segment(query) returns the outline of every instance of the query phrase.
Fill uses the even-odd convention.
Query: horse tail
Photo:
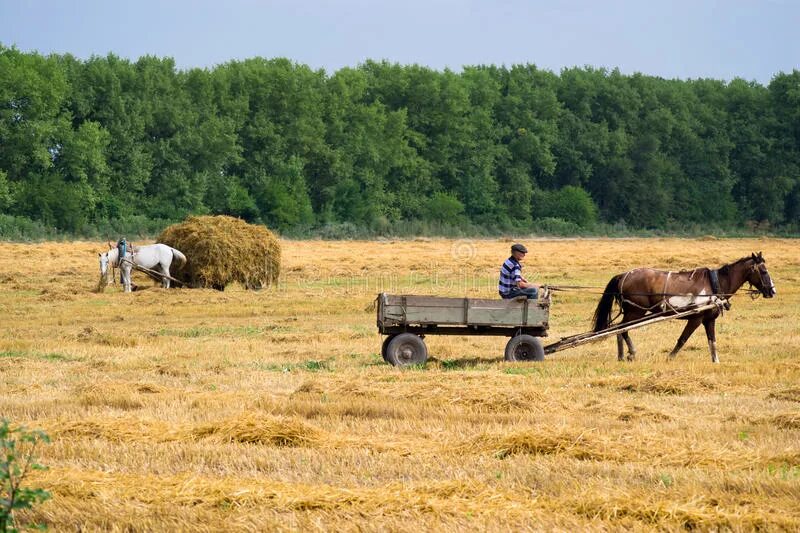
[[[618,275],[611,278],[607,285],[594,313],[593,320],[593,331],[596,332],[606,329],[610,326],[612,309],[614,302],[619,300],[619,282],[622,275]]]
[[[180,262],[177,266],[178,269],[182,268],[186,263],[187,259],[185,255],[177,249],[170,247],[172,251],[173,255],[173,258],[175,258]]]

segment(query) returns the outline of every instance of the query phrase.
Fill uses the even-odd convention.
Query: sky
[[[507,65],[530,63],[554,72],[574,66],[617,68],[626,75],[636,72],[667,78],[714,78],[728,81],[737,77],[767,85],[775,74],[800,69],[800,0],[395,0],[130,0],[0,0],[0,43],[28,52],[71,54],[81,59],[110,53],[133,60],[145,55],[174,58],[178,69],[209,68],[222,63],[254,57],[284,57],[330,73],[371,59],[460,71],[463,66],[484,64]]]

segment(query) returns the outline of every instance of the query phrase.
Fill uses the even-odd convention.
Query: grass
[[[172,336],[189,338],[206,337],[226,336],[239,337],[253,337],[263,335],[269,332],[285,330],[287,329],[274,326],[239,326],[237,327],[193,327],[185,329],[169,329],[165,328],[159,329],[155,334],[159,336]]]
[[[32,351],[16,350],[4,350],[0,352],[0,358],[24,358],[39,359],[49,361],[63,361],[67,362],[74,361],[81,361],[80,357],[70,355],[56,352],[49,352],[45,353]]]
[[[330,361],[309,360],[298,363],[272,363],[259,361],[252,363],[252,368],[263,371],[276,372],[281,372],[304,371],[310,372],[329,371],[333,370]]]
[[[54,442],[41,450],[41,462],[51,467],[30,480],[54,496],[25,515],[26,520],[47,523],[52,530],[448,530],[755,530],[798,530],[800,524],[800,341],[800,250],[796,241],[777,239],[530,239],[526,276],[552,284],[604,286],[612,274],[642,265],[676,269],[718,265],[762,249],[779,292],[776,299],[752,301],[742,295],[716,325],[721,364],[712,366],[701,328],[674,361],[666,360],[683,324],[665,323],[632,332],[638,361],[617,363],[613,338],[555,354],[542,363],[506,363],[501,359],[506,338],[426,336],[430,359],[423,367],[399,370],[382,363],[372,301],[378,291],[494,298],[496,271],[510,244],[510,239],[425,239],[380,242],[282,241],[284,275],[277,286],[264,291],[162,290],[139,278],[145,290],[123,295],[116,286],[96,295],[98,242],[0,244],[0,413],[17,423],[46,430]],[[548,343],[587,329],[598,296],[590,291],[555,294]]]

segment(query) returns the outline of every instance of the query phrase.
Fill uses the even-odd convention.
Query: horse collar
[[[721,289],[719,279],[719,272],[716,268],[712,270],[709,270],[709,274],[711,285],[712,291],[712,295],[716,295],[721,294]],[[723,308],[730,311],[731,305],[728,298],[732,295],[725,294],[727,295],[723,295],[721,299]]]
[[[720,289],[719,276],[718,270],[714,269],[709,271],[711,285],[712,293],[715,295],[721,293]]]

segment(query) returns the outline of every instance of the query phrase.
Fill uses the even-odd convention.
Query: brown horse
[[[673,314],[694,305],[702,305],[708,303],[720,303],[718,307],[682,319],[688,321],[669,357],[674,357],[701,323],[705,326],[712,362],[719,362],[716,348],[715,321],[721,313],[720,305],[729,308],[728,301],[746,281],[767,299],[776,295],[776,289],[771,279],[761,252],[725,265],[715,270],[703,267],[688,271],[669,272],[647,268],[640,268],[614,276],[607,285],[594,314],[594,331],[600,331],[608,328],[612,321],[611,312],[615,301],[622,310],[622,324],[637,320],[651,313]],[[628,347],[628,360],[634,360],[636,351],[627,331],[617,335],[618,360],[623,360],[623,339]]]

